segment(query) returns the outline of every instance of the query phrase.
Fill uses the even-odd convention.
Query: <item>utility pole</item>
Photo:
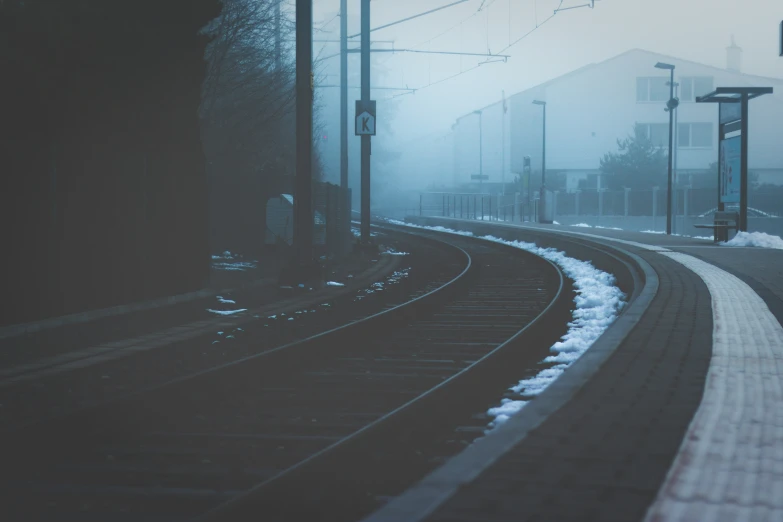
[[[370,243],[370,169],[371,135],[361,135],[361,242],[366,245]],[[370,0],[361,0],[361,101],[367,107],[370,103]]]
[[[309,267],[312,263],[313,218],[312,209],[312,130],[313,124],[312,113],[313,91],[312,60],[312,0],[296,0],[296,155],[296,169],[294,211],[294,244],[297,264],[302,268]]]
[[[278,0],[276,4],[275,11],[275,28],[276,32],[275,49],[275,63],[276,71],[279,73],[281,69],[281,29],[280,6],[282,0]]]
[[[340,119],[340,206],[342,215],[340,219],[341,225],[340,230],[343,246],[342,252],[347,253],[350,240],[350,216],[348,192],[348,105],[347,96],[348,92],[347,33],[347,0],[340,0]]]
[[[479,191],[483,193],[482,191],[483,175],[483,112],[479,112],[479,169]]]
[[[505,96],[505,92],[503,89],[502,94],[502,106],[501,125],[502,129],[501,148],[502,153],[501,174],[501,178],[502,188],[501,192],[504,197],[505,195],[505,144],[506,140],[505,135],[505,122],[507,109]]]

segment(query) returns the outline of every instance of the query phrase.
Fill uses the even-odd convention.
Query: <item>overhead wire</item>
[[[409,93],[402,93],[390,96],[388,99],[396,98],[396,97],[408,95],[439,84],[457,77],[477,69],[482,65],[488,63],[495,63],[491,61],[485,61],[465,70],[455,74],[427,84],[417,88],[413,91]],[[515,40],[511,42],[505,47],[495,54],[502,54],[508,49],[517,44],[529,36],[538,29],[554,18],[562,5],[564,0],[560,0],[558,7],[552,14],[540,23],[536,23],[536,26]],[[467,18],[468,20],[480,12],[478,9],[474,14]],[[480,9],[483,8],[486,2],[482,2]]]

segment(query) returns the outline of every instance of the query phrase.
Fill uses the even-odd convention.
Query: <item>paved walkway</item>
[[[611,244],[641,257],[654,272],[647,282],[658,284],[641,319],[624,317],[554,384],[493,434],[482,439],[366,521],[588,521],[660,521],[783,520],[783,314],[783,267],[783,251],[721,247],[693,239],[601,229],[575,229],[571,227],[545,227]],[[595,362],[598,352],[605,351],[611,334],[631,318],[636,323],[625,338],[615,343],[605,363]],[[507,239],[530,239],[531,229],[501,226],[492,232]],[[461,229],[476,226],[461,222]]]

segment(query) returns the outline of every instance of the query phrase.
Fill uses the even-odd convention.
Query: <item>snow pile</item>
[[[593,227],[597,229],[620,230],[624,230],[622,228],[616,227],[606,227],[597,225]]]
[[[695,239],[704,240],[708,240],[712,241],[714,237],[710,236],[693,236],[681,234],[672,233],[671,236],[681,237]],[[655,234],[665,234],[665,231],[643,230],[642,233]]]
[[[224,304],[235,304],[237,303],[233,300],[224,298],[223,296],[216,296],[217,299],[219,303]]]
[[[229,251],[225,251],[220,255],[212,255],[211,257],[213,261],[212,268],[219,270],[234,271],[243,271],[256,268],[257,262],[255,261],[241,261],[242,255],[240,254],[234,254]]]
[[[207,309],[207,311],[216,314],[225,316],[237,314],[238,313],[247,311],[247,309],[227,310],[221,310]]]
[[[211,256],[213,260],[226,259],[231,260],[229,259],[233,259],[239,256],[236,256],[229,251],[227,251],[229,250],[225,251],[220,255],[213,255]]]
[[[361,238],[361,233],[360,229],[351,227],[351,231],[353,236],[357,238]],[[370,237],[376,237],[379,235],[375,232],[370,232]]]
[[[556,221],[553,221],[553,224],[556,225],[560,225],[562,224]]]
[[[584,223],[580,223],[578,224],[574,224],[569,226],[577,227],[588,228],[592,228],[591,225]]]
[[[542,370],[532,378],[522,380],[510,389],[523,396],[531,398],[539,394],[564,372],[569,365],[578,359],[615,320],[625,304],[625,295],[614,285],[615,279],[613,275],[596,269],[591,263],[567,257],[564,253],[550,248],[541,248],[532,243],[516,241],[508,241],[486,235],[485,239],[510,245],[530,252],[551,261],[559,266],[568,277],[574,281],[575,298],[576,308],[573,312],[573,319],[568,325],[569,329],[562,338],[549,349],[554,354],[545,358],[542,362],[554,365]],[[528,401],[503,399],[500,406],[489,410],[488,414],[495,419],[489,424],[492,429],[508,419],[510,415],[522,408]]]
[[[333,281],[330,281],[326,282],[327,287],[328,286],[332,286],[343,287],[344,285],[345,284]]]
[[[522,380],[509,389],[525,397],[533,397],[539,394],[558,377],[562,374],[567,367],[581,356],[615,320],[626,303],[624,294],[615,284],[615,277],[611,274],[596,269],[591,263],[567,257],[563,252],[550,248],[542,248],[533,243],[518,241],[508,241],[489,235],[480,238],[520,248],[544,258],[558,265],[573,282],[576,308],[572,313],[573,319],[568,325],[568,332],[549,349],[554,354],[547,357],[541,363],[552,365],[542,370],[532,378]],[[530,401],[503,399],[498,407],[490,408],[487,413],[494,418],[489,427],[494,428],[506,421],[509,417],[524,407]],[[441,226],[434,227],[415,225],[397,221],[396,223],[412,227],[434,230],[467,236],[473,236],[472,232],[452,230]],[[590,226],[584,224],[576,226]]]
[[[783,240],[781,237],[767,234],[762,232],[744,232],[740,231],[730,241],[719,243],[724,246],[737,247],[757,247],[777,249],[783,249]]]

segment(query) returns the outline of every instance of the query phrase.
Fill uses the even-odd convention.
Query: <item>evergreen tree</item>
[[[663,149],[655,145],[647,136],[643,126],[636,125],[633,133],[624,139],[617,141],[619,151],[606,153],[600,161],[600,171],[605,177],[606,182],[605,186],[611,190],[621,190],[625,187],[635,190],[649,189],[656,185],[665,189],[667,178],[667,156]]]

